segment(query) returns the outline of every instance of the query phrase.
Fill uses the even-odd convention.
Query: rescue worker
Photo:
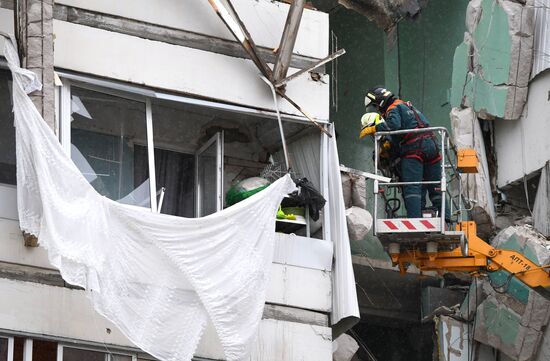
[[[373,134],[378,131],[392,131],[425,128],[429,128],[429,120],[409,102],[405,102],[397,97],[390,91],[381,86],[377,86],[368,91],[365,98],[365,104],[368,112],[362,117],[361,121],[363,128],[360,134],[360,138]],[[404,182],[441,181],[441,155],[435,138],[432,132],[422,132],[420,133],[409,133],[401,135],[392,135],[389,139],[393,152],[398,154],[400,158],[401,168],[400,180]],[[426,185],[416,184],[403,186],[403,196],[408,218],[422,218],[422,210],[425,206],[425,195],[428,194],[433,207],[439,210],[441,209],[442,196],[441,192],[436,190],[437,185]],[[447,208],[445,219],[449,219]]]

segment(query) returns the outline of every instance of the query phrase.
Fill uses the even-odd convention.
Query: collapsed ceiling
[[[428,0],[314,0],[313,3],[317,8],[323,11],[330,11],[340,5],[346,8],[354,11],[366,17],[371,21],[375,22],[377,26],[387,31],[391,29],[396,23],[405,18],[416,18],[420,13],[422,9],[426,7]]]

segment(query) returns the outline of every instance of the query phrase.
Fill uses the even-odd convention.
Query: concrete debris
[[[373,219],[371,214],[366,210],[360,207],[352,206],[346,210],[346,215],[349,237],[351,241],[360,241],[364,239],[372,227],[373,223]]]
[[[497,234],[491,243],[493,247],[500,249],[505,249],[518,251],[534,262],[540,265],[544,265],[550,263],[550,242],[541,234],[537,232],[529,225],[520,226],[508,227]]]
[[[548,161],[542,171],[538,187],[533,210],[533,224],[535,229],[540,232],[546,237],[550,237],[550,164]]]
[[[550,319],[550,302],[535,291],[504,271],[491,272],[488,279],[476,279],[471,285],[468,296],[462,305],[459,315],[464,319],[470,321],[475,320],[475,325],[474,339],[499,350],[514,360],[533,360],[538,351],[543,339],[543,334]],[[509,227],[498,233],[492,241],[494,248],[514,250],[519,252],[538,264],[547,264],[550,258],[549,242],[529,225]]]
[[[454,307],[459,305],[463,302],[465,295],[465,291],[446,288],[432,287],[429,286],[422,289],[421,295],[422,305],[422,319],[427,318],[425,317],[437,313],[451,311]]]
[[[471,341],[468,334],[469,329],[468,324],[447,316],[439,316],[436,321],[436,333],[438,340],[438,355],[437,359],[441,361],[460,361],[469,360],[472,347],[471,346]]]
[[[472,107],[480,118],[487,119],[501,118],[506,119],[519,119],[527,98],[527,87],[532,67],[534,20],[533,0],[526,0],[524,4],[509,0],[471,0],[468,6],[466,21],[467,30],[462,44],[458,46],[455,52],[451,96],[451,105],[455,107],[459,106]]]
[[[356,340],[352,337],[346,334],[342,334],[337,338],[333,341],[333,361],[351,361],[353,357],[359,349],[359,346]]]
[[[390,30],[397,22],[403,18],[416,18],[428,1],[424,0],[338,0],[338,3],[349,9],[354,11],[366,17],[371,21],[374,21],[378,26],[380,28],[386,31]]]
[[[496,215],[494,201],[492,196],[488,162],[485,150],[484,139],[479,122],[472,108],[458,109],[460,108],[453,108],[450,114],[453,139],[458,148],[474,148],[479,156],[480,164],[477,174],[462,174],[461,179],[463,194],[466,194],[468,198],[475,200],[471,214],[473,219],[477,224],[478,234],[482,237],[487,237],[493,233]]]

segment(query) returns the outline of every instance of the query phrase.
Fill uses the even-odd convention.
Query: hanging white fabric
[[[246,358],[256,335],[263,311],[273,251],[276,210],[283,196],[295,190],[294,184],[288,175],[280,179],[265,190],[225,210],[203,218],[189,219],[153,213],[148,210],[117,203],[96,193],[62,149],[54,134],[40,116],[27,94],[41,87],[33,73],[20,67],[13,40],[5,42],[5,54],[13,76],[13,93],[16,134],[18,208],[21,229],[38,237],[41,245],[48,250],[50,262],[59,269],[64,279],[89,291],[94,308],[117,326],[137,346],[161,360],[191,360],[208,318],[216,330],[228,360],[241,360]]]

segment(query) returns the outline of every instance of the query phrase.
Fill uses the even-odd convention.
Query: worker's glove
[[[360,138],[361,139],[368,135],[373,135],[376,131],[376,126],[372,125],[374,126],[366,127],[364,127],[361,131],[359,136]]]

